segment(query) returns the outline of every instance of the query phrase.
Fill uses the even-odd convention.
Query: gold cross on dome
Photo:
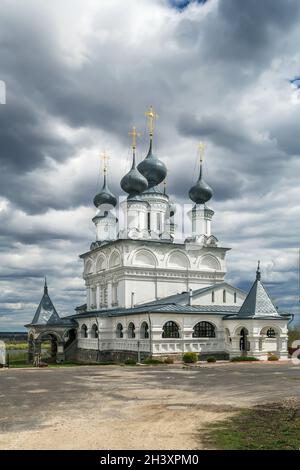
[[[152,106],[150,106],[149,110],[145,112],[145,114],[148,120],[148,125],[150,133],[151,138],[152,137],[154,129],[154,125],[155,121],[159,116],[156,113]]]
[[[107,151],[103,151],[100,155],[100,157],[102,161],[103,168],[103,172],[106,173],[108,164],[109,157],[107,153],[105,152]]]
[[[131,131],[127,134],[132,137],[132,147],[135,151],[136,147],[137,137],[141,136],[140,135],[140,133],[138,133],[135,126],[133,126],[132,131]]]
[[[205,144],[202,142],[201,141],[198,145],[198,150],[201,164],[203,161],[205,149]]]

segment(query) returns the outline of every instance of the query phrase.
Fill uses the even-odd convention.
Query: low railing
[[[195,341],[195,339],[188,340],[182,339],[169,339],[153,340],[145,339],[141,340],[133,339],[117,339],[104,341],[92,338],[80,338],[78,341],[78,348],[104,351],[106,350],[150,352],[150,348],[152,348],[152,354],[166,354],[190,352],[199,352],[220,351],[224,350],[224,342],[216,340],[204,341]]]
[[[195,352],[201,352],[218,351],[224,349],[224,344],[217,341],[206,341],[208,342],[180,339],[175,340],[171,340],[153,341],[153,346],[152,350],[153,354],[162,354],[166,353],[170,354],[174,353]]]

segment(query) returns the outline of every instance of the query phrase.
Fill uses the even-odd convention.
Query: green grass
[[[258,406],[252,409],[240,412],[236,415],[224,421],[210,424],[204,436],[204,440],[209,447],[221,450],[299,450],[300,446],[300,406],[286,406],[274,403],[270,405]]]
[[[28,350],[28,345],[27,341],[26,343],[8,342],[10,343],[6,343],[5,346],[7,351],[14,350]]]
[[[27,351],[28,349],[28,343],[26,342],[20,342],[12,341],[10,342],[5,342],[6,351],[21,350]],[[45,350],[50,350],[51,347],[50,342],[43,342],[42,345],[42,349]]]

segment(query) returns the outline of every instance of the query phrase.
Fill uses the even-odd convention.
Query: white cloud
[[[193,3],[181,13],[161,0],[102,0],[62,0],[58,2],[27,0],[26,5],[14,0],[2,4],[2,27],[7,46],[0,56],[4,75],[8,85],[8,103],[3,110],[0,140],[2,136],[0,221],[1,225],[0,266],[0,328],[30,320],[41,295],[43,274],[49,274],[50,291],[59,313],[71,313],[75,305],[84,301],[79,253],[87,250],[94,237],[92,200],[99,186],[99,154],[105,147],[111,155],[110,186],[118,194],[120,177],[127,171],[130,153],[127,132],[134,123],[143,134],[139,144],[139,159],[146,153],[147,141],[144,111],[152,103],[159,113],[155,140],[157,152],[168,165],[168,189],[184,203],[196,172],[196,145],[200,138],[207,143],[205,177],[216,192],[211,204],[215,211],[214,230],[220,241],[234,248],[229,255],[229,280],[247,288],[253,278],[257,259],[261,259],[265,278],[279,303],[287,308],[294,308],[297,291],[297,247],[299,243],[299,104],[296,90],[291,88],[289,79],[299,74],[299,18],[297,2],[288,0],[288,4],[273,0],[271,10],[267,8],[268,0],[260,3],[248,1],[241,15],[237,0],[211,0],[203,6]],[[14,304],[25,308],[11,313]],[[183,161],[186,171],[182,174]]]

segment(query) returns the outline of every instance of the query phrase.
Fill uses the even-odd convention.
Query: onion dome
[[[122,189],[129,194],[129,198],[137,195],[141,193],[148,187],[148,183],[145,177],[140,173],[136,167],[135,154],[135,150],[133,147],[133,157],[132,166],[130,170],[122,179],[120,184]]]
[[[162,182],[165,178],[167,173],[167,169],[164,163],[155,156],[152,152],[152,139],[150,139],[150,145],[148,153],[146,157],[143,161],[139,163],[138,168],[139,172],[147,179],[148,183],[148,188],[152,188]]]
[[[102,205],[109,205],[115,207],[117,203],[117,200],[108,187],[107,183],[106,168],[104,171],[104,179],[103,186],[101,190],[94,198],[94,205],[98,208]]]
[[[191,200],[197,204],[204,204],[210,200],[213,195],[213,191],[211,187],[203,180],[202,175],[202,161],[203,157],[204,145],[200,143],[199,147],[200,151],[200,170],[199,177],[197,182],[189,191],[189,196]]]

